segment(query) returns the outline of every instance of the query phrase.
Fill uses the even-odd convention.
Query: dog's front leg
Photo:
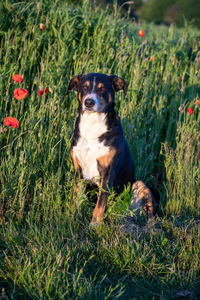
[[[73,147],[70,151],[70,153],[72,160],[74,168],[75,185],[75,186],[72,197],[72,201],[75,202],[74,199],[76,195],[77,196],[78,194],[78,190],[79,188],[78,183],[78,179],[79,163],[78,159],[75,156],[73,151]],[[75,196],[74,195],[75,193]]]
[[[107,177],[102,177],[101,180],[99,187],[99,191],[98,198],[93,214],[92,220],[90,225],[92,226],[96,226],[101,222],[103,221],[103,217],[107,202],[107,201],[109,194],[108,188],[111,188],[112,186],[112,180],[106,176]]]
[[[96,226],[98,223],[103,221],[103,217],[107,202],[107,201],[109,194],[109,190],[107,189],[111,189],[113,185],[113,179],[115,176],[114,171],[114,167],[113,162],[116,155],[116,149],[112,148],[107,155],[102,156],[98,158],[97,162],[101,180],[100,181],[98,199],[95,208],[93,212],[93,218],[92,216],[91,226]]]

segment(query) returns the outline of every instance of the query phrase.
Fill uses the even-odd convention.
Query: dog
[[[113,189],[118,194],[122,192],[125,185],[131,182],[133,193],[131,204],[131,208],[138,212],[142,209],[149,216],[153,216],[153,196],[149,188],[142,182],[135,179],[135,169],[133,160],[126,140],[124,136],[122,127],[119,116],[115,110],[115,93],[122,90],[126,96],[127,87],[126,83],[122,78],[115,75],[107,75],[99,73],[90,73],[85,75],[82,74],[75,76],[70,80],[66,93],[70,90],[75,90],[78,94],[79,107],[70,152],[73,163],[75,174],[75,192],[78,193],[78,177],[80,176],[84,179],[98,186],[99,188],[98,198],[93,213],[91,225],[95,226],[102,222],[110,190]]]

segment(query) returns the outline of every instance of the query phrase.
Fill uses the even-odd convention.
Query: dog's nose
[[[88,108],[92,108],[95,104],[95,101],[92,99],[88,99],[90,98],[86,99],[84,103],[86,104],[84,105]]]

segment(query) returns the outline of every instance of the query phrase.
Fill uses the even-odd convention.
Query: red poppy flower
[[[43,32],[44,28],[44,26],[41,22],[40,24],[40,28]]]
[[[22,84],[23,80],[23,79],[21,75],[20,74],[16,74],[12,76],[12,79],[16,82],[21,82]]]
[[[153,56],[151,56],[151,61],[155,61],[155,57]]]
[[[14,128],[18,128],[19,126],[19,122],[16,118],[10,117],[6,117],[3,122],[5,126],[10,126]]]
[[[199,99],[196,99],[195,104],[196,105],[200,104],[199,103]]]
[[[142,37],[144,37],[144,30],[141,30],[137,33]]]
[[[48,94],[46,93],[48,93],[48,89],[47,88],[39,87],[38,96],[40,96],[44,93]]]
[[[194,109],[190,108],[188,110],[187,108],[187,112],[190,114],[193,114],[193,110]]]
[[[25,89],[17,88],[19,89],[15,89],[14,92],[14,96],[13,94],[14,98],[16,98],[18,100],[20,100],[28,96],[28,91]]]

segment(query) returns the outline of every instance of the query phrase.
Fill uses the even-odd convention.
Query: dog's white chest
[[[105,146],[103,142],[99,142],[99,137],[107,131],[107,128],[105,118],[105,114],[91,113],[82,113],[79,127],[80,133],[80,137],[77,144],[73,149],[75,157],[77,157],[82,170],[82,172],[84,179],[90,180],[98,184],[99,183],[100,175],[98,169],[97,159],[100,157],[105,155],[109,153],[109,147]]]

